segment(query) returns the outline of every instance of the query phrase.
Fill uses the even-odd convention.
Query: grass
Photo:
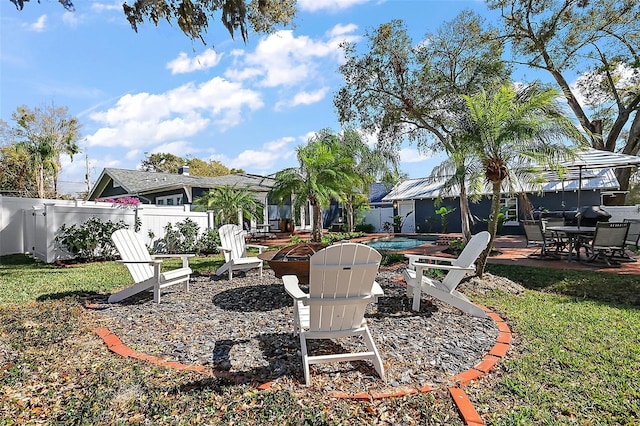
[[[295,394],[281,389],[258,391],[251,387],[164,368],[108,353],[103,343],[91,333],[91,328],[101,325],[93,312],[85,310],[80,303],[85,295],[106,294],[129,283],[125,267],[109,262],[57,267],[36,262],[25,256],[0,257],[0,407],[0,424],[36,423],[63,424],[263,424],[267,423],[321,425],[344,424],[462,424],[450,398],[443,392],[372,401],[345,401],[331,399],[322,392],[301,391]],[[507,358],[477,384],[465,390],[487,424],[505,425],[572,424],[637,424],[640,414],[640,299],[640,277],[611,273],[585,272],[489,264],[488,271],[520,283],[528,289],[521,296],[499,292],[472,295],[472,299],[491,307],[509,322],[515,337]],[[216,269],[223,261],[219,255],[190,261],[196,274]]]

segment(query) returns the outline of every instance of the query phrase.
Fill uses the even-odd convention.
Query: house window
[[[509,225],[518,225],[518,202],[517,197],[502,197],[500,201],[500,211],[504,212],[505,216],[504,220],[504,224]]]
[[[172,196],[157,197],[156,200],[156,205],[161,206],[166,205],[168,206],[181,205],[183,204],[181,195],[170,195]]]

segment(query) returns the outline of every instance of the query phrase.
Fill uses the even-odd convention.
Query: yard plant
[[[87,263],[64,267],[42,264],[25,255],[0,257],[0,386],[3,396],[0,400],[2,424],[34,423],[89,424],[145,423],[154,424],[368,424],[463,424],[445,390],[394,398],[362,401],[335,400],[320,392],[307,392],[303,386],[295,393],[275,388],[264,391],[191,372],[176,371],[112,354],[90,329],[101,325],[92,312],[83,307],[84,301],[129,284],[125,268],[114,262]],[[488,273],[508,277],[527,288],[519,296],[497,290],[486,294],[470,294],[472,299],[490,307],[507,321],[513,332],[512,348],[492,373],[465,389],[472,402],[488,424],[634,424],[640,416],[640,342],[636,334],[640,326],[640,279],[635,275],[560,270],[488,264]],[[223,261],[221,256],[197,257],[190,262],[196,274],[216,269]]]

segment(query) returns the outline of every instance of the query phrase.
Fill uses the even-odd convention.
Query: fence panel
[[[74,201],[5,197],[0,196],[0,255],[23,253],[29,253],[48,263],[68,257],[68,253],[55,247],[55,238],[62,224],[69,226],[78,225],[91,218],[98,218],[102,221],[123,221],[133,228],[137,215],[141,222],[140,232],[150,246],[153,242],[149,236],[149,231],[153,232],[156,239],[164,236],[167,223],[175,224],[189,218],[199,226],[199,235],[213,225],[213,217],[211,213],[189,211],[188,207],[160,207],[144,205],[138,209],[124,208],[109,203],[88,201]]]
[[[374,208],[370,209],[365,212],[365,216],[364,223],[370,224],[374,226],[374,231],[379,233],[386,232],[384,229],[384,222],[393,222],[393,207],[384,207],[382,208]]]
[[[185,209],[178,207],[158,207],[145,205],[137,211],[141,224],[140,233],[150,247],[156,239],[162,238],[165,234],[165,227],[170,223],[173,225],[188,218],[193,221],[199,226],[198,235],[202,235],[212,225],[210,222],[210,215],[204,212],[199,212],[185,211]],[[153,238],[149,237],[151,232]]]

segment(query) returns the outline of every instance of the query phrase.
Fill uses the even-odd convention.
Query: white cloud
[[[138,149],[133,149],[129,151],[128,151],[125,157],[128,160],[134,160],[138,158],[142,153],[142,151]]]
[[[154,153],[171,153],[183,157],[187,155],[192,153],[193,149],[192,145],[187,141],[176,141],[156,146],[149,152]]]
[[[355,28],[350,26],[340,26],[329,32],[330,37],[325,40],[314,40],[306,36],[300,36],[296,37],[292,31],[288,30],[279,31],[261,39],[254,52],[248,53],[241,57],[237,57],[239,62],[236,67],[227,71],[226,76],[234,80],[242,81],[252,79],[259,79],[257,85],[264,87],[293,86],[302,83],[306,83],[319,76],[318,70],[322,65],[327,66],[327,58],[339,62],[343,56],[343,52],[338,45],[344,40],[349,40],[356,36],[348,36],[347,32]]]
[[[328,91],[327,86],[312,92],[303,91],[296,94],[293,99],[288,102],[280,102],[276,104],[276,110],[283,106],[294,107],[300,105],[308,105],[316,103],[320,101],[325,98]]]
[[[75,12],[68,12],[70,11],[66,12],[62,15],[62,20],[67,26],[72,27],[74,28],[78,26],[81,21],[78,14]]]
[[[427,156],[421,153],[417,149],[411,148],[404,148],[400,150],[400,161],[404,163],[416,163],[426,161],[431,159],[432,157]]]
[[[31,31],[36,32],[44,32],[46,29],[47,15],[41,15],[36,21],[30,24],[23,24],[24,27]]]
[[[295,155],[295,150],[296,138],[292,137],[285,137],[265,143],[261,150],[249,149],[241,152],[236,158],[230,159],[224,156],[211,156],[221,162],[230,168],[239,168],[253,171],[254,173],[265,174],[272,173],[279,160],[290,158]]]
[[[220,61],[223,55],[219,55],[212,49],[207,49],[201,54],[191,58],[184,52],[180,52],[177,58],[169,62],[166,67],[171,70],[172,75],[178,74],[189,73],[195,71],[210,69],[216,66]]]
[[[300,10],[312,12],[318,11],[320,10],[337,11],[343,10],[351,7],[355,5],[362,4],[369,2],[371,0],[298,0],[297,4]]]
[[[91,135],[87,136],[88,146],[109,146],[142,147],[171,142],[195,135],[208,127],[212,121],[223,131],[240,123],[245,109],[256,110],[264,106],[259,93],[244,88],[239,84],[217,77],[198,85],[189,83],[160,94],[142,93],[122,96],[114,106],[106,111],[92,113],[88,117],[104,126]]]
[[[338,24],[326,33],[330,38],[334,38],[342,36],[355,32],[359,27],[355,24],[348,24],[346,25]]]
[[[124,3],[121,1],[116,1],[109,4],[110,3],[92,3],[91,6],[91,10],[98,12],[109,11],[117,11],[121,12],[123,8],[122,4]]]

